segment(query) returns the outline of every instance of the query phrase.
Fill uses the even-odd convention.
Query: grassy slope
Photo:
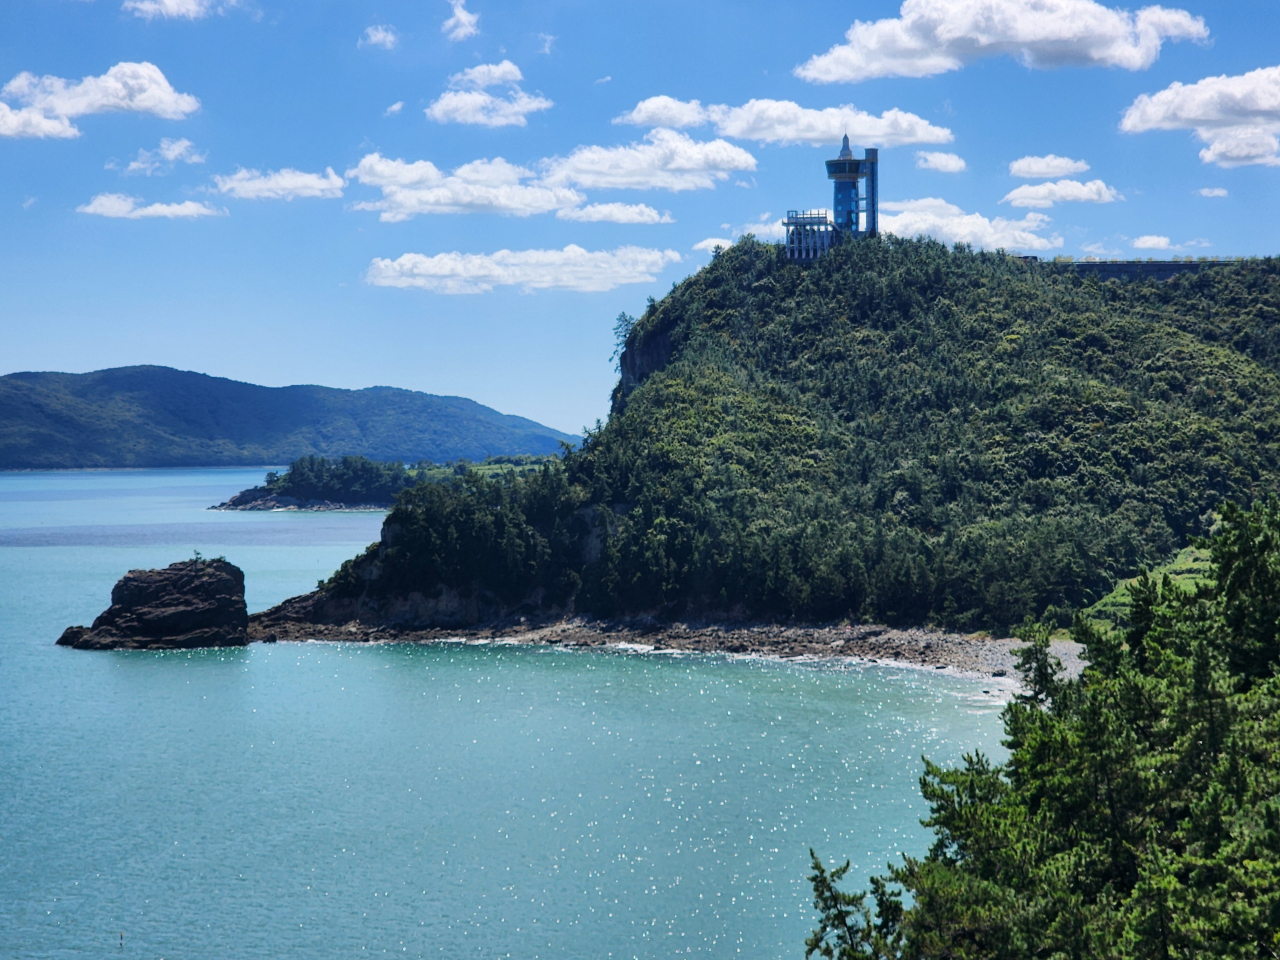
[[[87,374],[25,373],[0,377],[0,469],[129,466],[206,466],[289,462],[303,455],[362,455],[381,460],[481,460],[491,455],[557,452],[560,441],[575,439],[523,418],[507,416],[464,398],[437,396],[384,387],[355,391],[309,386],[270,388],[161,367],[128,367]]]

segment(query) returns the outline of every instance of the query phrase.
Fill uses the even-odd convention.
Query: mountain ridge
[[[0,469],[39,469],[125,467],[228,466],[286,463],[308,455],[332,456],[357,455],[385,461],[482,460],[489,456],[556,453],[562,443],[576,443],[580,439],[524,418],[500,413],[467,398],[435,395],[386,386],[350,390],[308,384],[269,387],[162,366],[142,365],[75,374],[31,371],[0,376]]]

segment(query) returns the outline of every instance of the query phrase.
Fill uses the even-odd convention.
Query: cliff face
[[[622,413],[631,394],[653,374],[665,368],[671,359],[673,347],[671,331],[659,330],[642,337],[634,336],[629,340],[620,357],[620,379],[613,393],[611,415],[618,415]]]
[[[97,617],[91,627],[69,627],[56,643],[80,649],[182,649],[247,645],[248,620],[244,596],[244,575],[239,568],[223,560],[196,560],[176,563],[162,570],[131,570],[113,587],[110,607]]]

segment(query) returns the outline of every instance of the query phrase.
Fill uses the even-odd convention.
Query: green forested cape
[[[1280,462],[1280,265],[1270,259],[1218,266],[1165,283],[1100,283],[1064,267],[892,238],[847,243],[810,266],[789,264],[778,247],[744,239],[628,324],[613,414],[560,464],[524,480],[468,480],[407,491],[390,518],[400,536],[379,548],[380,580],[369,581],[350,564],[329,583],[337,594],[453,589],[486,592],[513,607],[530,597],[600,614],[656,610],[827,618],[846,615],[967,628],[1001,628],[1031,615],[1059,621],[1106,594],[1116,579],[1160,562],[1210,527],[1217,504],[1275,490]]]
[[[1215,578],[1194,592],[1144,577],[1135,588],[1132,624],[1127,633],[1101,633],[1080,618],[1075,629],[1092,663],[1078,680],[1064,681],[1053,672],[1045,628],[1029,628],[1024,660],[1029,690],[1003,714],[1011,757],[1001,766],[975,754],[950,771],[928,764],[922,784],[936,841],[927,857],[907,861],[873,884],[876,915],[834,885],[840,871],[826,872],[815,856],[813,880],[821,921],[808,952],[834,958],[883,957],[1019,960],[1026,958],[1268,958],[1280,955],[1280,645],[1280,506],[1274,501],[1249,513],[1228,506],[1212,549]],[[909,890],[913,905],[905,910],[891,883]]]

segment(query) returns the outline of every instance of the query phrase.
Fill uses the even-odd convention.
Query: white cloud
[[[634,109],[612,120],[616,124],[628,124],[647,127],[664,127],[676,129],[704,125],[709,119],[708,111],[699,100],[683,101],[664,95],[649,97],[638,103]]]
[[[914,114],[895,109],[886,110],[878,117],[849,105],[819,110],[804,108],[791,101],[753,100],[740,107],[713,107],[709,110],[719,135],[770,143],[804,143],[815,145],[838,144],[845,133],[861,145],[884,147],[920,143],[946,143],[953,139],[952,131],[931,124]]]
[[[925,151],[916,151],[916,167],[922,169],[928,169],[946,173],[956,173],[965,171],[967,167],[965,160],[954,153]]]
[[[203,164],[206,160],[208,155],[196,151],[193,143],[186,138],[179,139],[163,138],[157,149],[149,151],[140,149],[135,159],[129,163],[123,173],[128,174],[141,174],[149,176],[170,170],[177,161],[188,164]]]
[[[493,127],[527,125],[527,114],[548,109],[553,106],[553,102],[540,96],[530,95],[520,90],[513,90],[505,97],[497,97],[485,91],[449,91],[443,94],[425,110],[427,117],[440,123],[452,122]]]
[[[404,105],[404,101],[397,101],[384,110],[384,117],[388,117],[400,113]]]
[[[1000,202],[1009,202],[1013,207],[1028,208],[1051,208],[1055,203],[1074,202],[1086,202],[1103,204],[1125,199],[1116,189],[1107,185],[1101,180],[1095,180],[1085,183],[1065,179],[1059,181],[1020,186],[1009,192]]]
[[[723,140],[696,141],[685,134],[664,128],[649,131],[645,142],[616,147],[589,146],[576,148],[568,157],[546,161],[545,183],[555,186],[575,186],[590,189],[664,189],[674,191],[713,188],[716,182],[727,179],[730,171],[756,169],[756,159],[748,152]]]
[[[605,76],[597,79],[592,83],[599,84],[603,84],[611,82],[612,78],[610,74]]]
[[[1044,179],[1069,176],[1088,171],[1091,167],[1086,161],[1049,154],[1041,157],[1026,156],[1009,163],[1009,171],[1012,176],[1028,179]]]
[[[479,33],[478,26],[479,14],[471,13],[465,9],[465,0],[449,0],[452,11],[452,16],[443,22],[441,29],[447,36],[449,40],[455,42],[464,40]]]
[[[720,225],[720,229],[728,233],[731,239],[713,237],[702,240],[693,246],[694,250],[712,252],[716,246],[729,247],[744,235],[750,234],[760,241],[779,241],[785,238],[786,231],[783,219],[772,219],[772,214],[766,211],[755,221],[736,226],[726,222]]]
[[[1063,247],[1063,241],[1057,234],[1047,237],[1038,235],[1050,224],[1050,217],[1031,211],[1022,220],[988,219],[977,213],[967,214],[960,208],[936,197],[896,202],[881,202],[881,210],[891,212],[880,216],[881,231],[902,237],[929,236],[946,243],[966,243],[984,249],[1008,249],[1047,250]]]
[[[1104,243],[1098,242],[1081,245],[1083,246],[1080,248],[1094,257],[1100,257],[1104,256],[1115,257],[1121,254],[1121,250],[1107,248]]]
[[[540,51],[540,53],[549,55],[552,51],[552,46],[557,37],[546,33],[538,33],[538,38],[543,41],[543,45]]]
[[[167,19],[200,19],[214,12],[221,12],[224,8],[237,6],[238,0],[176,0],[124,0],[121,9],[132,12],[137,16],[149,20],[158,16]]]
[[[487,292],[498,286],[519,286],[528,291],[538,289],[562,289],[587,292],[607,291],[623,284],[652,282],[663,268],[682,259],[678,252],[626,246],[610,251],[588,251],[573,244],[561,250],[500,250],[493,254],[444,253],[433,256],[410,253],[393,260],[376,258],[371,264],[366,277],[368,283],[380,286],[417,287],[448,295]]]
[[[1157,130],[1191,129],[1206,146],[1199,155],[1203,162],[1229,167],[1253,164],[1280,166],[1280,66],[1252,70],[1244,75],[1209,77],[1189,86],[1176,82],[1156,94],[1139,96],[1127,110],[1119,128],[1130,133]]]
[[[1169,237],[1157,235],[1143,235],[1133,240],[1132,245],[1135,249],[1158,250],[1170,250],[1175,248]]]
[[[1201,188],[1198,192],[1200,196],[1211,198],[1223,198],[1229,196],[1228,191],[1224,188]]]
[[[322,198],[329,199],[341,197],[346,184],[344,179],[336,174],[330,166],[323,174],[302,172],[291,168],[285,168],[263,174],[253,169],[240,169],[231,176],[215,175],[214,179],[220,192],[241,199],[269,199]]]
[[[15,110],[5,103],[0,102],[0,136],[30,138],[71,138],[80,136],[80,132],[65,116],[49,116],[34,107],[28,107]]]
[[[721,224],[721,229],[730,232],[736,239],[746,234],[751,234],[760,240],[781,240],[785,238],[786,231],[783,219],[772,219],[772,213],[766,212],[759,216],[756,221],[734,226],[728,223]]]
[[[655,96],[642,101],[632,110],[615,119],[615,123],[676,128],[697,126],[712,121],[718,135],[767,143],[803,143],[817,146],[838,143],[846,132],[854,142],[868,146],[887,147],[918,143],[946,143],[954,139],[949,129],[932,125],[917,115],[896,109],[886,110],[878,117],[849,105],[820,109],[805,108],[792,101],[753,99],[741,106],[716,105],[704,106],[697,100],[681,101],[665,96]]]
[[[669,213],[660,213],[655,209],[644,204],[629,204],[615,202],[590,204],[583,207],[562,209],[557,212],[557,218],[567,220],[582,222],[608,222],[626,224],[654,224],[675,222]]]
[[[496,64],[481,64],[449,77],[450,90],[443,94],[426,109],[426,117],[441,123],[453,122],[494,127],[527,125],[527,114],[551,108],[554,104],[549,99],[525,93],[517,84],[524,79],[518,67],[508,59]],[[486,91],[488,87],[506,85],[508,89],[506,97],[498,97]]]
[[[78,212],[112,218],[135,219],[165,218],[170,219],[188,219],[220,215],[218,211],[205,204],[192,201],[167,204],[155,203],[139,207],[140,199],[117,193],[103,193],[92,198],[90,202],[76,208]]]
[[[1207,40],[1209,32],[1203,20],[1183,10],[1149,6],[1135,13],[1106,7],[1092,0],[903,0],[898,17],[869,22],[855,21],[846,34],[846,43],[836,45],[795,69],[796,76],[817,83],[856,82],[878,77],[924,77],[961,69],[966,64],[984,57],[1012,55],[1028,68],[1067,66],[1105,66],[1136,70],[1148,68],[1158,57],[1164,40]]]
[[[55,76],[38,77],[28,72],[20,73],[0,90],[0,98],[21,103],[22,107],[16,110],[0,102],[0,136],[19,137],[76,137],[81,134],[70,119],[91,114],[118,111],[148,113],[167,119],[182,119],[200,107],[197,97],[176,92],[159,68],[150,63],[121,62],[112,67],[102,76],[82,78],[77,84]]]
[[[400,222],[419,215],[457,213],[496,213],[525,216],[580,206],[586,198],[574,189],[537,182],[526,183],[534,177],[533,171],[508,163],[501,158],[472,161],[446,175],[428,161],[407,162],[387,159],[375,153],[363,157],[357,167],[347,171],[346,176],[382,190],[382,201],[355,203],[355,209],[379,211],[382,222]]]
[[[398,34],[393,25],[374,25],[366,28],[363,36],[358,42],[358,46],[379,46],[390,51],[398,44]]]
[[[449,87],[457,89],[483,89],[498,85],[520,83],[524,78],[518,67],[511,60],[504,60],[496,64],[481,64],[449,76]]]

